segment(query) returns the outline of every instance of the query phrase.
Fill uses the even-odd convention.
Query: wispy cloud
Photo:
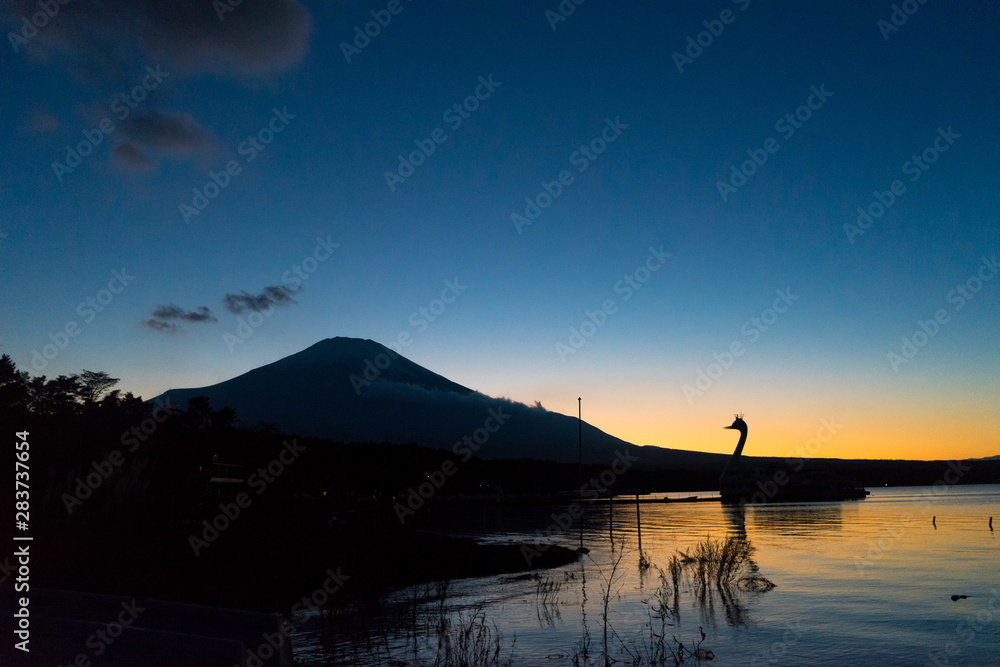
[[[269,286],[264,288],[262,294],[252,295],[244,291],[240,294],[226,294],[223,301],[229,311],[238,314],[248,310],[260,312],[266,310],[270,307],[288,305],[295,302],[290,295],[302,289],[293,290],[285,286]]]
[[[153,317],[166,320],[176,319],[196,322],[213,321],[217,321],[208,307],[202,306],[193,311],[187,311],[174,305],[164,306],[159,304],[153,313]]]
[[[194,310],[186,310],[174,305],[158,305],[153,311],[151,319],[144,320],[143,324],[157,331],[172,333],[178,331],[178,325],[173,321],[204,322],[216,322],[217,320],[208,307],[202,306]]]
[[[210,135],[196,122],[190,114],[182,113],[171,114],[158,112],[133,115],[126,126],[125,131],[134,142],[160,150],[175,153],[186,153],[209,146],[211,142]]]
[[[176,332],[178,328],[176,324],[161,321],[153,319],[148,319],[143,321],[143,325],[160,332],[171,333]]]
[[[245,76],[263,76],[284,70],[300,62],[307,48],[312,25],[310,14],[297,0],[245,0],[221,17],[211,2],[164,2],[160,0],[132,0],[128,3],[80,2],[60,4],[59,19],[50,22],[26,48],[35,50],[40,56],[53,56],[58,51],[80,57],[77,73],[82,76],[120,76],[138,62],[168,62],[172,67],[194,73],[227,73]],[[35,0],[10,0],[10,14],[15,17],[39,11]]]
[[[122,166],[137,171],[145,171],[151,169],[154,165],[153,161],[149,159],[140,146],[134,142],[126,140],[117,144],[112,151],[113,158]]]
[[[26,127],[30,132],[42,134],[56,132],[60,127],[60,122],[52,113],[37,109],[33,109],[26,123]]]
[[[126,2],[59,2],[57,15],[22,48],[39,62],[65,68],[94,91],[95,104],[145,85],[149,94],[138,109],[130,102],[130,118],[116,125],[125,136],[113,150],[113,158],[120,167],[141,171],[155,167],[157,151],[188,156],[213,148],[214,133],[189,114],[163,109],[164,95],[155,94],[147,82],[151,66],[165,74],[164,86],[174,86],[179,79],[206,74],[233,76],[252,86],[300,63],[309,45],[312,23],[310,12],[297,0],[247,0],[227,6],[233,11],[218,12],[219,2],[165,2],[161,0],[132,0]],[[39,110],[28,122],[27,129],[37,133],[54,132],[64,125],[73,127],[78,123]],[[14,21],[39,11],[37,0],[7,0],[0,12]]]

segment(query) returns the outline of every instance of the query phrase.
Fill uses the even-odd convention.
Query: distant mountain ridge
[[[251,427],[260,422],[275,423],[285,432],[345,442],[415,443],[422,446],[450,450],[459,442],[484,459],[528,458],[575,463],[578,458],[578,419],[502,398],[491,397],[454,382],[415,363],[383,345],[368,339],[339,337],[322,340],[304,350],[215,385],[199,388],[172,389],[160,396],[184,408],[189,397],[207,396],[214,408],[234,407],[242,427]],[[583,462],[609,465],[619,451],[638,457],[635,467],[676,472],[683,477],[684,471],[698,471],[714,483],[731,455],[647,446],[638,447],[583,422]],[[940,477],[945,462],[822,459],[825,468],[855,475],[867,484],[930,484]],[[1000,482],[1000,457],[974,460],[975,471],[966,475],[962,481]],[[784,458],[744,456],[784,470],[791,464]]]
[[[259,421],[276,423],[284,431],[343,441],[386,441],[449,449],[468,436],[478,445],[477,455],[486,458],[530,458],[576,462],[578,454],[577,419],[505,399],[490,397],[454,382],[419,365],[373,340],[338,337],[323,340],[304,350],[221,383],[201,388],[171,389],[162,396],[183,407],[189,397],[208,396],[213,407],[233,406],[243,426],[253,426]],[[585,462],[610,463],[616,451],[637,450],[636,446],[583,423],[583,452]]]

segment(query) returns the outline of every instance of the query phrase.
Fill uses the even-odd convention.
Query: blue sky
[[[810,437],[831,413],[846,424],[822,455],[943,457],[994,455],[1000,311],[996,276],[959,309],[948,293],[990,267],[998,249],[996,172],[1000,10],[993,3],[925,4],[885,36],[878,21],[892,21],[892,3],[583,3],[553,29],[547,16],[559,3],[399,3],[323,2],[243,3],[220,18],[207,2],[170,13],[150,0],[121,13],[106,3],[64,6],[25,43],[9,37],[0,52],[0,98],[7,131],[0,139],[0,268],[7,289],[0,303],[0,349],[26,370],[51,376],[88,369],[108,371],[128,390],[150,397],[170,388],[216,383],[339,334],[389,343],[409,333],[405,356],[464,385],[572,414],[581,395],[589,422],[635,443],[725,452],[732,411],[745,411],[763,452],[778,454]],[[519,228],[510,220],[566,169],[573,179],[531,224]],[[844,231],[896,179],[907,188],[862,235]],[[894,367],[890,355],[942,308],[948,318],[911,359]],[[446,138],[391,190],[385,176],[440,127]],[[627,301],[615,285],[644,265],[653,247],[671,255]],[[724,201],[718,186],[770,140],[777,149]],[[107,119],[114,127],[70,173],[52,167]],[[182,208],[232,161],[236,172],[203,211],[185,218]],[[746,348],[700,395],[684,391],[735,343]],[[374,13],[392,18],[348,63],[343,47]],[[608,298],[617,306],[572,355],[559,351]],[[786,288],[797,297],[753,342],[747,333]],[[940,130],[952,139],[915,181],[903,164],[933,147]],[[446,287],[445,280],[468,286],[427,325],[414,325]],[[579,150],[599,138],[609,119],[621,132],[580,171]],[[9,1],[4,31],[19,33],[38,5]],[[41,368],[31,360],[74,321],[80,330]],[[135,276],[118,294],[100,293],[121,269]],[[708,46],[677,71],[689,37]],[[113,297],[89,322],[77,304]],[[790,135],[775,123],[796,112],[807,119]],[[473,108],[456,128],[445,113],[456,104]],[[284,279],[304,262],[315,269],[298,283]],[[238,344],[239,318],[260,320]]]

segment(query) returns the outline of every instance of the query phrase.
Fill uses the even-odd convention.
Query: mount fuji
[[[184,406],[188,397],[207,396],[214,408],[233,407],[242,426],[263,422],[276,423],[283,432],[347,442],[378,442],[415,443],[421,446],[448,449],[469,447],[479,457],[490,459],[526,457],[574,463],[578,457],[578,419],[502,398],[493,398],[454,382],[419,365],[372,340],[338,337],[319,341],[307,349],[218,384],[199,388],[171,389],[158,398]],[[655,454],[656,463],[665,463],[662,456],[670,452],[670,463],[698,467],[706,464],[721,467],[725,460],[718,455],[633,445],[583,422],[583,461],[608,464],[618,452]]]

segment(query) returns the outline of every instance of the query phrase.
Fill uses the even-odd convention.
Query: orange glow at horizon
[[[743,409],[749,428],[745,455],[782,457],[797,456],[816,458],[937,460],[984,458],[1000,454],[1000,443],[988,415],[990,410],[985,399],[940,401],[931,406],[920,400],[889,408],[874,402],[840,399],[828,401],[802,398],[789,410],[787,405],[777,412],[772,403],[760,396],[747,405],[734,407]],[[647,445],[712,453],[732,454],[740,437],[734,431],[722,429],[732,422],[734,410],[690,408],[682,400],[671,403],[656,398],[623,400],[610,392],[583,400],[583,420],[605,432],[635,445]],[[576,417],[576,400],[570,410],[559,409],[554,402],[542,402],[550,409]],[[825,402],[831,407],[824,412],[816,407]]]

